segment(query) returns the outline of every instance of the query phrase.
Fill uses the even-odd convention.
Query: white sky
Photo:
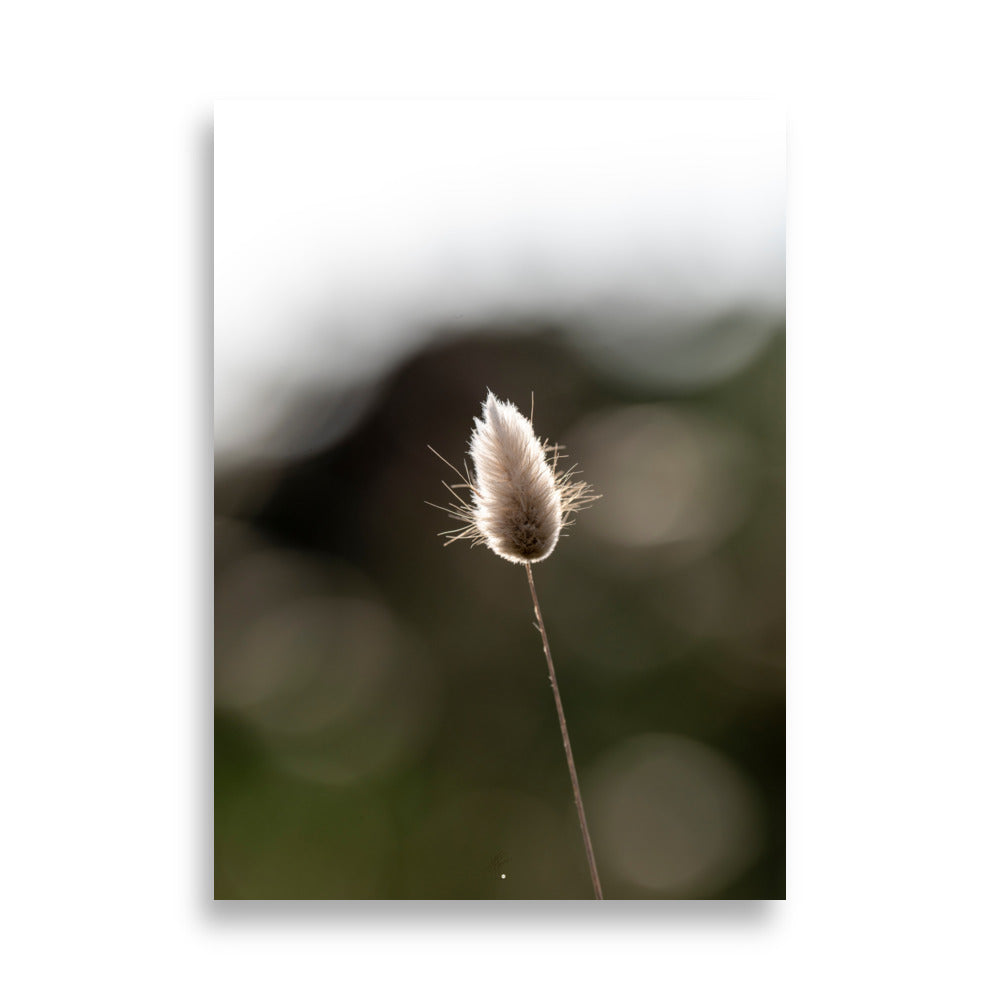
[[[785,123],[780,110],[764,102],[569,101],[327,102],[246,101],[217,103],[215,121],[215,256],[216,442],[219,453],[250,448],[279,415],[268,406],[267,386],[334,380],[342,384],[378,371],[418,343],[438,322],[487,320],[499,313],[593,313],[608,301],[633,304],[644,317],[752,304],[780,309],[784,293]]]

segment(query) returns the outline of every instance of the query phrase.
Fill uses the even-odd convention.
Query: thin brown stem
[[[530,563],[525,563],[528,580],[539,630],[541,635],[554,697],[580,825],[595,896],[599,900],[604,898],[601,887],[586,819],[564,713],[556,678],[554,665],[546,632],[536,592]]]

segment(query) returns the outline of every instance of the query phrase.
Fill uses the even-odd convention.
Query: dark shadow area
[[[198,536],[195,540],[196,562],[200,569],[192,593],[197,642],[192,659],[201,681],[195,688],[203,698],[193,709],[192,718],[199,721],[193,730],[199,746],[197,774],[192,776],[192,788],[197,789],[199,828],[195,833],[200,849],[195,852],[200,862],[198,889],[211,884],[213,873],[213,818],[214,806],[213,769],[208,766],[214,751],[213,672],[214,610],[214,529],[210,511],[214,501],[213,475],[214,335],[213,273],[214,261],[214,140],[213,123],[209,117],[193,130],[195,189],[197,193],[194,230],[197,239],[191,256],[195,263],[196,311],[191,328],[198,344],[198,368],[194,375],[194,402],[199,408],[195,426],[203,429],[191,449],[198,461],[196,509],[201,513]]]
[[[415,920],[430,928],[477,934],[492,927],[547,930],[554,919],[578,932],[623,933],[652,926],[768,925],[779,903],[761,900],[655,901],[615,900],[584,907],[571,900],[510,901],[497,907],[488,901],[306,900],[226,900],[207,903],[206,920],[221,927],[255,926],[273,931],[293,931],[312,926],[343,925],[344,930],[367,930],[372,924],[385,929],[412,929]]]

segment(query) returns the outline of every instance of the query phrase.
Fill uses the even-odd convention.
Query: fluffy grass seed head
[[[534,563],[549,557],[572,514],[598,498],[587,483],[573,480],[575,466],[560,472],[556,467],[561,456],[559,446],[540,441],[531,424],[511,402],[501,402],[489,391],[480,418],[475,418],[469,449],[474,471],[463,474],[446,462],[460,476],[460,483],[444,484],[456,500],[443,510],[463,525],[441,534],[448,536],[446,545],[464,538],[474,545],[485,544],[496,554],[514,563]],[[470,491],[468,498],[454,492],[460,488]]]

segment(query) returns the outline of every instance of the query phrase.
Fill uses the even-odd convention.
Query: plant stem
[[[544,624],[536,592],[530,563],[525,563],[529,585],[534,605],[535,614],[542,639],[552,687],[579,820],[592,882],[596,900],[602,900],[603,896],[587,824],[564,713],[556,678],[554,665]]]

